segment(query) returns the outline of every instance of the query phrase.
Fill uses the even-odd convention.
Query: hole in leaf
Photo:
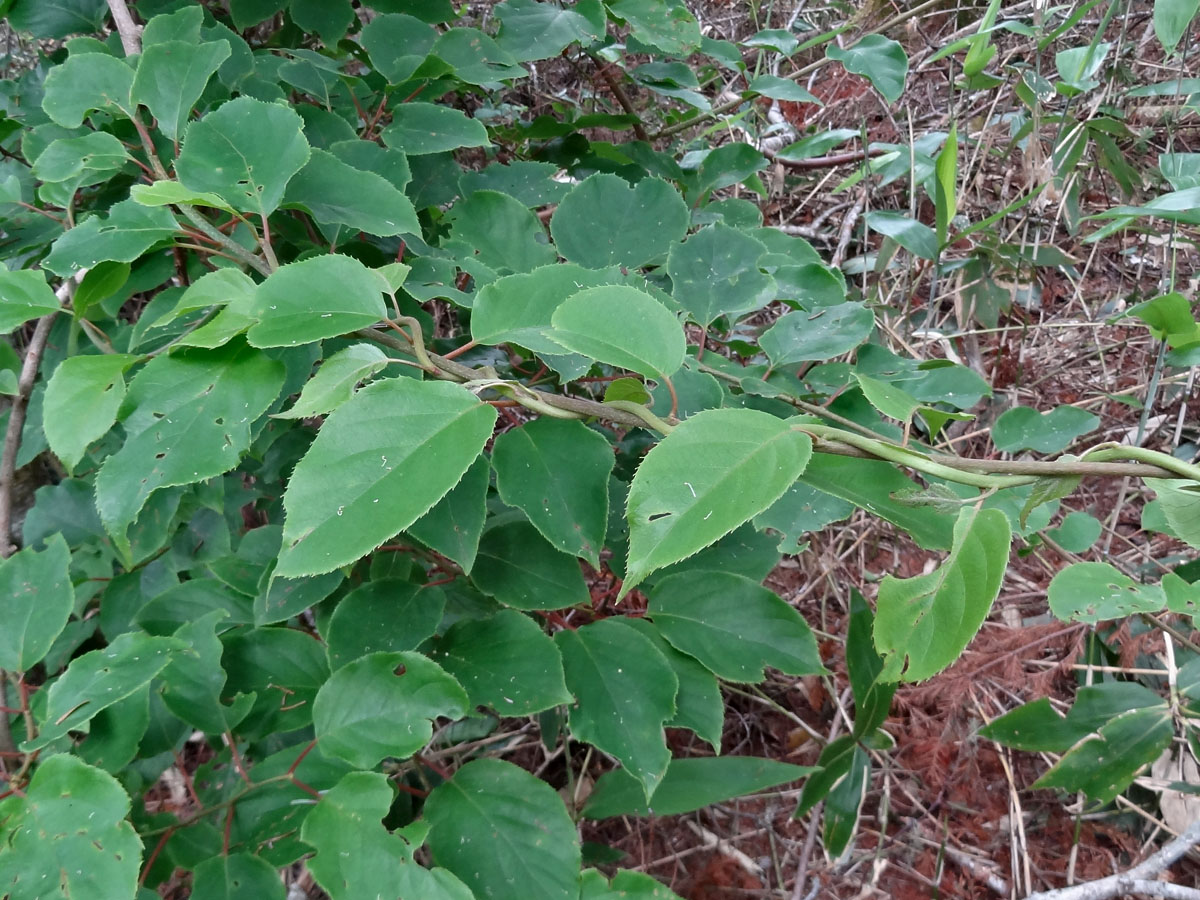
[[[669,512],[663,512],[659,513],[651,514],[648,518],[648,522],[653,522],[663,518],[668,517],[673,514]]]
[[[393,674],[397,676],[403,676],[406,672],[406,666],[402,663],[397,665],[393,671]]]

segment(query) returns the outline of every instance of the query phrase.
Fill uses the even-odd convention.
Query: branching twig
[[[123,46],[124,51],[127,57],[139,54],[141,50],[141,29],[134,21],[125,0],[108,0],[108,5]]]
[[[1026,900],[1107,900],[1126,894],[1163,898],[1167,900],[1200,900],[1200,890],[1162,881],[1156,880],[1159,875],[1191,849],[1200,843],[1200,820],[1196,820],[1181,834],[1148,859],[1126,872],[1078,885],[1029,894]]]

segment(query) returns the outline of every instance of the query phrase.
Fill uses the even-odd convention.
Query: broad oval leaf
[[[117,110],[128,116],[134,108],[130,95],[134,79],[134,70],[125,62],[107,54],[91,53],[71,56],[61,64],[50,68],[46,76],[42,108],[53,121],[67,128],[78,128],[91,110]]]
[[[286,894],[285,889],[276,869],[265,859],[247,852],[214,855],[195,867],[191,897],[197,900],[235,900],[252,897],[268,900],[285,900]]]
[[[74,607],[75,594],[69,574],[70,553],[62,534],[54,534],[48,539],[46,549],[38,551],[29,546],[0,563],[0,619],[5,623],[0,633],[0,669],[12,672],[25,672],[41,661],[66,626]]]
[[[893,211],[880,210],[869,212],[866,217],[866,223],[869,228],[895,240],[899,245],[914,255],[927,260],[935,260],[938,252],[938,239],[933,229],[923,223]]]
[[[616,616],[571,630],[559,631],[554,638],[563,658],[567,687],[576,699],[569,712],[569,727],[575,739],[587,742],[620,760],[625,769],[641,784],[645,798],[650,799],[666,771],[672,755],[666,746],[663,725],[674,717],[678,680],[669,662],[645,636]]]
[[[645,456],[631,484],[626,514],[630,527],[630,547],[624,590],[628,591],[651,572],[685,558],[706,547],[775,503],[803,472],[813,452],[810,438],[769,413],[747,409],[705,410],[684,421]]]
[[[73,730],[78,730],[103,709],[129,696],[146,685],[167,666],[174,653],[186,648],[186,644],[173,638],[153,637],[141,632],[129,632],[118,637],[105,648],[91,651],[72,660],[65,673],[48,688],[44,716],[39,724],[38,736],[22,745],[27,753],[44,747]]]
[[[412,156],[434,154],[466,147],[487,147],[490,143],[486,128],[481,122],[456,109],[432,103],[410,102],[394,107],[392,123],[381,132],[384,144]]]
[[[253,347],[294,346],[319,340],[373,325],[387,316],[382,294],[385,284],[380,276],[352,257],[338,254],[325,254],[280,267],[257,287],[251,311],[258,322],[250,328],[247,338]]]
[[[190,190],[215,193],[237,210],[267,216],[278,208],[289,180],[309,161],[310,147],[303,134],[303,119],[289,107],[242,96],[229,101],[189,126],[175,167],[179,181]]]
[[[477,190],[455,205],[449,214],[452,220],[450,240],[445,246],[461,258],[477,260],[500,274],[528,272],[557,262],[557,253],[549,242],[543,226],[535,214],[516,198],[494,190]]]
[[[442,619],[445,606],[445,595],[439,588],[423,586],[396,578],[380,578],[358,587],[339,601],[325,629],[328,656],[333,670],[370,653],[414,650],[435,632]]]
[[[302,840],[318,852],[305,864],[315,879],[334,900],[358,900],[369,897],[410,897],[425,900],[473,900],[472,893],[456,878],[443,868],[427,869],[414,862],[413,855],[420,845],[420,834],[410,839],[406,828],[390,834],[382,821],[388,817],[394,798],[393,790],[385,776],[377,773],[351,772],[323,794],[316,806],[305,818],[300,834]]]
[[[472,579],[479,589],[505,605],[524,610],[559,609],[588,602],[589,594],[578,560],[552,546],[533,525],[523,519],[494,522],[484,534],[480,542]]]
[[[45,273],[40,270],[24,269],[10,271],[0,264],[0,334],[7,334],[27,321],[59,311],[62,306],[47,283]]]
[[[764,244],[740,230],[718,223],[691,236],[685,242],[671,246],[666,266],[673,288],[673,297],[685,307],[696,322],[705,327],[721,315],[737,316],[758,309],[775,298],[775,279],[759,269],[759,261],[768,250]]]
[[[556,4],[531,0],[507,0],[495,8],[495,13],[501,24],[496,40],[500,47],[518,62],[546,59],[557,55],[568,46],[576,42],[589,43],[603,33],[602,20],[600,28],[577,9],[560,7]]]
[[[1013,452],[1029,449],[1044,453],[1056,453],[1066,448],[1077,438],[1099,426],[1101,420],[1096,415],[1072,406],[1061,406],[1043,413],[1029,407],[1017,406],[1004,411],[993,424],[991,436],[993,444],[1000,450]]]
[[[1196,482],[1183,479],[1155,479],[1152,484],[1163,512],[1172,532],[1180,539],[1195,548],[1200,548],[1200,495]]]
[[[608,481],[615,462],[611,446],[602,435],[579,422],[545,417],[501,434],[494,442],[492,464],[496,471],[498,492],[505,503],[523,510],[531,522],[551,544],[563,552],[586,559],[594,568],[598,568],[608,518]]]
[[[680,368],[687,347],[683,327],[673,313],[647,292],[625,285],[605,285],[578,291],[560,304],[551,316],[552,330],[548,336],[563,347],[592,359],[638,372],[646,377],[669,376]]]
[[[106,527],[119,543],[152,493],[162,488],[201,481],[233,469],[250,444],[250,425],[272,404],[283,384],[283,365],[240,343],[213,351],[198,351],[154,357],[131,381],[124,408],[130,410],[122,422],[126,436],[123,447],[106,459],[96,477],[97,508]]]
[[[830,307],[819,307],[810,312],[802,310],[790,312],[779,319],[760,337],[760,346],[775,367],[802,362],[827,360],[851,351],[868,339],[874,326],[874,314],[863,303],[844,302]]]
[[[421,228],[410,200],[392,183],[377,173],[356,168],[332,153],[319,149],[314,149],[308,162],[288,183],[285,200],[288,204],[302,206],[320,223],[339,223],[372,235],[387,236],[405,233],[420,234]]]
[[[519,716],[532,714],[572,702],[564,681],[562,659],[557,646],[531,618],[514,610],[501,610],[487,618],[461,621],[454,624],[438,642],[432,657],[462,684],[469,696],[472,706],[490,707],[502,716]]]
[[[552,314],[567,297],[583,289],[614,283],[619,277],[614,270],[603,271],[587,269],[569,263],[543,266],[531,272],[504,276],[482,287],[475,298],[470,323],[472,338],[479,343],[493,345],[511,341],[538,354],[559,354],[564,349],[549,337]]]
[[[578,896],[581,855],[578,833],[560,797],[548,784],[510,763],[495,759],[479,759],[466,764],[430,794],[423,815],[430,824],[429,843],[435,862],[450,870],[467,884],[476,896],[495,900],[564,900]]]
[[[276,414],[277,418],[304,418],[326,414],[348,400],[359,383],[381,371],[388,363],[388,357],[376,344],[359,343],[339,351],[324,361],[313,377],[305,385],[298,399],[287,411]]]
[[[168,40],[145,47],[133,82],[131,95],[133,102],[145,105],[155,118],[159,129],[173,141],[181,134],[193,108],[203,92],[210,78],[231,54],[230,43],[224,40],[197,43],[181,40]]]
[[[1011,531],[1008,519],[999,509],[962,509],[955,525],[950,555],[934,572],[904,580],[887,575],[879,588],[875,626],[875,644],[885,661],[881,680],[917,681],[929,678],[955,661],[980,629],[999,591],[1010,552]]]
[[[129,354],[100,354],[69,357],[59,364],[47,385],[44,406],[43,429],[51,449],[70,473],[86,454],[88,446],[108,432],[115,421],[125,393],[125,385],[122,375],[137,359]]]
[[[135,896],[143,846],[129,821],[130,799],[114,777],[64,752],[50,757],[38,766],[23,794],[13,794],[0,803],[0,822],[4,822],[5,852],[0,854],[0,892],[11,898],[39,897],[96,900]],[[51,877],[54,889],[42,888]]]
[[[792,675],[825,674],[814,635],[802,616],[773,592],[746,577],[722,571],[695,571],[669,576],[654,585],[647,612],[668,642],[683,652],[696,658],[719,677],[732,682],[762,682],[766,665]]]
[[[408,533],[432,549],[458,563],[466,574],[470,574],[474,565],[487,515],[486,501],[490,483],[490,465],[485,455],[481,455],[469,468],[457,485],[431,509],[406,529]]]
[[[323,573],[352,562],[413,523],[453,488],[490,438],[497,412],[457,385],[395,377],[369,385],[329,415],[312,446],[296,466],[284,495],[285,518],[283,545],[275,575],[294,576]]]
[[[1140,584],[1107,563],[1097,562],[1083,562],[1068,566],[1056,574],[1048,587],[1047,598],[1051,612],[1061,620],[1093,623],[1144,612],[1155,613],[1167,607],[1167,597],[1161,585],[1151,584]]]
[[[598,269],[613,265],[636,268],[666,255],[672,245],[685,237],[690,220],[687,205],[675,189],[665,182],[655,178],[644,178],[633,187],[616,175],[597,173],[578,184],[561,201],[551,221],[551,232],[560,253],[568,260],[589,268]]]
[[[713,804],[793,782],[813,772],[813,767],[794,765],[769,759],[733,756],[677,759],[672,761],[650,804],[646,803],[641,787],[623,768],[607,772],[598,780],[583,810],[584,816],[593,820],[626,815],[675,815],[690,812]]]
[[[894,40],[876,34],[868,35],[851,47],[843,49],[836,44],[830,44],[826,51],[827,57],[840,62],[847,71],[867,77],[888,103],[895,103],[903,92],[909,68],[908,58],[902,46]]]
[[[95,214],[67,231],[52,244],[51,251],[43,261],[43,267],[65,278],[103,261],[132,262],[156,244],[174,236],[178,229],[178,224],[173,214],[167,208],[148,208],[129,198],[113,205],[105,218]]]
[[[453,719],[461,718],[468,710],[468,697],[458,682],[427,657],[415,652],[376,652],[363,657],[337,670],[317,693],[312,710],[316,736],[323,754],[343,759],[360,769],[372,769],[385,757],[406,758],[424,747],[432,735],[432,719],[443,716]]]

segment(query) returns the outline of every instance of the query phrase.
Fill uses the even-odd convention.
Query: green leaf
[[[387,236],[405,233],[420,234],[421,228],[411,201],[397,187],[377,173],[354,168],[332,153],[314,148],[307,163],[288,183],[285,198],[286,204],[305,208],[318,222],[343,224],[372,235]]]
[[[388,363],[388,357],[376,344],[358,343],[337,352],[322,363],[316,374],[305,385],[298,399],[287,411],[275,414],[276,418],[295,419],[324,415],[349,400],[358,384],[383,370]]]
[[[777,154],[778,158],[788,160],[801,160],[821,156],[833,148],[859,136],[860,132],[856,129],[833,129],[828,131],[818,132],[784,148]]]
[[[930,677],[954,662],[979,630],[999,591],[1010,552],[1011,531],[1007,517],[1000,510],[963,508],[955,525],[950,555],[935,572],[903,580],[887,575],[879,588],[875,626],[875,643],[885,661],[881,680],[919,681]]]
[[[43,0],[17,0],[11,3],[0,4],[0,11],[6,10],[11,28],[16,31],[29,32],[36,38],[64,38],[74,34],[91,34],[100,30],[108,13],[108,6],[101,0],[56,0],[50,3]]]
[[[852,588],[850,614],[845,655],[855,706],[854,736],[861,737],[875,731],[888,717],[891,700],[897,689],[897,684],[877,681],[884,667],[873,641],[874,614],[862,595]]]
[[[22,745],[26,753],[40,749],[72,731],[84,730],[87,722],[101,710],[129,696],[146,685],[170,662],[172,655],[187,646],[174,638],[154,637],[138,632],[130,632],[119,636],[104,649],[91,651],[72,660],[65,673],[48,688],[45,713],[40,722],[37,737]]]
[[[282,10],[288,4],[288,0],[230,0],[230,10],[234,24],[239,31],[243,31],[264,21]]]
[[[70,56],[64,63],[51,67],[46,76],[42,108],[53,121],[66,128],[79,128],[91,110],[117,111],[129,117],[135,107],[130,98],[135,72],[127,63],[106,54],[90,53]]]
[[[268,579],[265,588],[256,594],[253,606],[254,623],[259,626],[285,621],[304,612],[328,597],[343,581],[344,575],[340,570],[311,577],[294,579],[273,577]]]
[[[1110,803],[1131,784],[1138,771],[1158,758],[1171,742],[1175,734],[1172,714],[1166,702],[1156,706],[1128,711],[1114,718],[1073,748],[1034,784],[1034,788],[1055,787],[1071,791],[1081,791],[1098,804]]]
[[[154,245],[174,236],[178,230],[178,224],[173,214],[166,208],[150,209],[131,199],[119,202],[111,207],[106,218],[94,215],[67,231],[55,241],[48,256],[43,260],[43,267],[65,278],[103,261],[134,262]]]
[[[834,784],[827,795],[824,813],[823,836],[827,851],[831,856],[838,857],[843,853],[855,834],[859,816],[869,783],[871,759],[861,745],[855,744],[851,753],[847,770],[844,776]]]
[[[255,704],[247,717],[239,726],[238,735],[249,738],[262,734],[283,733],[310,726],[313,721],[313,701],[319,689],[328,682],[329,670],[323,646],[309,635],[298,630],[268,627],[254,629],[226,638],[222,664],[228,675],[227,692],[256,693]]]
[[[43,429],[51,449],[70,473],[86,455],[89,445],[107,433],[114,423],[125,394],[124,372],[137,360],[130,354],[101,354],[69,357],[59,364],[47,385],[44,403]]]
[[[466,690],[472,707],[488,707],[505,717],[529,715],[572,702],[564,680],[561,655],[552,640],[527,616],[514,610],[501,610],[487,618],[463,620],[453,625],[437,643],[432,658],[461,683]]]
[[[32,171],[37,179],[48,182],[60,182],[78,178],[89,184],[104,180],[122,168],[130,159],[123,144],[114,136],[105,132],[90,132],[80,137],[59,139],[52,142],[38,156],[34,163]]]
[[[949,549],[952,538],[952,518],[927,507],[911,507],[896,500],[893,496],[917,488],[916,484],[888,462],[816,453],[800,479],[803,483],[820,491],[850,502],[902,528],[924,549]]]
[[[650,876],[643,873],[626,870],[617,871],[609,885],[603,874],[593,868],[584,871],[581,880],[580,900],[682,900],[679,896]]]
[[[759,151],[744,142],[735,141],[716,148],[704,154],[696,173],[696,190],[701,194],[743,182],[769,165],[767,158]]]
[[[675,697],[676,711],[674,718],[666,722],[666,727],[687,728],[709,743],[715,752],[719,752],[724,724],[724,703],[716,677],[698,660],[678,650],[666,641],[657,627],[646,618],[625,618],[625,622],[651,641],[672,667],[679,681],[679,689]]]
[[[108,261],[90,269],[79,284],[72,300],[72,306],[75,318],[82,318],[86,316],[90,308],[102,302],[117,293],[128,282],[132,267],[127,263]]]
[[[547,335],[564,348],[601,362],[631,370],[649,378],[671,376],[681,367],[686,349],[684,330],[675,315],[649,293],[627,285],[605,285],[578,291],[559,304],[551,316],[552,331]]]
[[[521,78],[528,75],[526,69],[515,62],[490,36],[475,28],[461,26],[444,31],[437,39],[430,53],[450,67],[455,77],[465,83],[475,85],[488,85],[505,80]]]
[[[1195,320],[1191,311],[1191,302],[1179,292],[1171,292],[1130,307],[1124,314],[1144,321],[1156,339],[1166,341],[1172,348],[1186,346],[1200,341],[1200,325]]]
[[[686,56],[696,51],[700,47],[701,35],[699,24],[681,0],[607,0],[606,4],[612,14],[625,21],[631,26],[633,36],[638,41],[669,55]]]
[[[1195,548],[1200,548],[1200,493],[1197,493],[1197,484],[1193,481],[1177,479],[1156,479],[1150,484],[1154,489],[1163,512],[1175,536]]]
[[[39,552],[28,546],[0,563],[0,617],[6,625],[0,632],[0,668],[9,672],[26,672],[43,659],[67,624],[74,607],[75,595],[69,574],[70,552],[61,534],[54,534],[47,540],[45,549]]]
[[[186,622],[176,630],[174,637],[188,645],[187,649],[175,654],[161,674],[163,702],[172,713],[195,728],[210,734],[218,734],[233,728],[250,709],[245,695],[229,707],[221,703],[227,676],[220,664],[223,648],[215,629],[229,615],[223,610],[214,610],[192,621]]]
[[[1087,512],[1077,511],[1068,514],[1057,528],[1047,530],[1045,535],[1070,553],[1082,553],[1090,549],[1102,532],[1102,523]]]
[[[620,277],[614,270],[596,271],[569,264],[543,266],[529,273],[504,276],[482,287],[477,294],[472,308],[470,325],[472,337],[476,342],[492,345],[511,342],[540,354],[562,354],[563,348],[549,337],[552,315],[565,299],[580,290],[613,283]]]
[[[577,559],[556,549],[543,538],[533,525],[523,519],[516,519],[492,525],[484,534],[479,545],[477,560],[472,572],[472,579],[479,589],[505,605],[524,610],[557,609],[588,602],[590,596]]]
[[[314,32],[320,35],[323,44],[328,47],[335,47],[355,21],[355,12],[349,0],[290,0],[289,12],[294,22],[306,32]]]
[[[486,502],[490,479],[490,468],[487,457],[482,454],[468,469],[457,485],[431,509],[406,529],[414,537],[432,549],[458,563],[466,574],[470,574],[474,565],[487,513]]]
[[[38,765],[23,794],[14,794],[0,802],[0,843],[7,851],[0,855],[0,891],[13,900],[36,897],[48,900],[109,900],[136,895],[143,845],[128,819],[131,801],[115,778],[67,754],[57,754]]]
[[[560,7],[554,3],[535,0],[507,0],[495,7],[494,12],[501,25],[496,40],[500,47],[518,62],[546,59],[556,56],[574,42],[589,43],[604,33],[586,17],[574,9]]]
[[[1060,406],[1041,414],[1031,407],[1017,406],[1003,412],[993,424],[991,436],[993,444],[1000,450],[1014,452],[1028,449],[1047,454],[1060,452],[1082,435],[1094,430],[1101,424],[1098,416],[1073,406]]]
[[[25,269],[10,271],[0,264],[0,333],[8,334],[27,321],[60,311],[61,306],[52,289],[47,285],[45,273],[41,270]]]
[[[478,759],[464,765],[450,780],[438,786],[425,802],[424,817],[430,823],[429,844],[435,861],[460,877],[477,896],[495,900],[560,900],[577,897],[581,857],[578,833],[561,799],[549,785],[513,764],[494,759]]]
[[[286,514],[283,545],[275,575],[294,576],[323,573],[356,560],[421,517],[456,484],[490,438],[497,413],[462,387],[442,382],[419,382],[408,377],[379,381],[363,389],[329,415],[312,446],[296,466],[283,497]]]
[[[302,840],[317,850],[316,856],[306,862],[307,869],[333,900],[359,900],[366,897],[411,897],[426,900],[473,900],[470,891],[446,869],[425,869],[414,862],[413,855],[419,847],[419,839],[411,844],[403,831],[389,834],[383,823],[393,805],[394,793],[385,776],[377,773],[351,772],[323,794],[316,806],[305,818],[300,834]]]
[[[747,86],[747,90],[772,99],[793,102],[815,104],[819,106],[824,105],[820,99],[802,87],[791,80],[767,74],[753,77]]]
[[[426,587],[396,578],[382,578],[367,583],[355,589],[339,601],[325,629],[328,655],[333,670],[370,653],[414,650],[436,632],[445,608],[445,594],[437,587]]]
[[[452,222],[450,241],[444,246],[461,259],[474,259],[501,274],[525,272],[556,262],[558,253],[550,245],[543,226],[535,215],[520,201],[506,194],[490,190],[478,190],[453,206],[450,215]]]
[[[1034,484],[1027,499],[1021,509],[1018,521],[1021,529],[1026,529],[1028,519],[1033,510],[1045,503],[1064,498],[1073,493],[1081,482],[1083,476],[1040,477]],[[1063,459],[1074,459],[1069,456]]]
[[[131,95],[133,102],[146,106],[155,118],[159,129],[171,140],[177,139],[186,125],[190,114],[212,76],[231,53],[230,43],[224,40],[202,43],[193,43],[181,40],[170,40],[145,47],[133,82]]]
[[[863,303],[844,302],[834,306],[817,308],[811,312],[799,310],[788,313],[776,321],[761,337],[759,343],[772,365],[778,367],[803,362],[827,360],[851,351],[868,339],[874,327],[874,314]]]
[[[123,408],[124,445],[105,460],[96,477],[97,508],[107,529],[120,546],[128,529],[152,493],[162,488],[199,482],[233,469],[250,444],[250,425],[275,401],[284,379],[283,365],[241,344],[212,351],[196,351],[155,357],[131,381]]]
[[[722,571],[693,571],[670,576],[654,584],[647,612],[667,640],[681,651],[696,658],[719,677],[727,681],[757,683],[763,680],[765,665],[793,675],[825,674],[813,632],[798,612],[771,591],[748,578]]]
[[[257,286],[251,312],[259,321],[248,330],[247,338],[253,347],[294,346],[336,336],[361,328],[370,327],[386,317],[387,313],[382,294],[386,285],[379,275],[353,257],[337,254],[325,254],[282,266]]]
[[[261,857],[243,852],[226,855],[222,854],[208,858],[195,868],[191,896],[195,900],[250,900],[255,897],[264,900],[284,900],[286,891],[275,867]]]
[[[957,187],[958,157],[957,124],[953,123],[949,134],[936,160],[935,167],[936,180],[935,185],[935,209],[937,241],[939,247],[946,246],[949,226],[957,211]]]
[[[379,14],[363,27],[359,39],[379,73],[393,85],[407,81],[426,58],[437,37],[437,32],[427,24],[409,15]]]
[[[778,549],[784,553],[796,552],[797,547],[808,533],[817,531],[834,522],[847,518],[854,511],[854,504],[819,490],[799,480],[773,505],[753,519],[754,526],[759,529],[771,529],[783,536]]]
[[[617,758],[632,777],[639,781],[646,799],[650,799],[665,773],[671,758],[662,728],[674,715],[678,680],[668,661],[647,638],[616,616],[555,634],[555,641],[562,655],[567,687],[577,700],[569,712],[569,726],[573,737]]]
[[[700,412],[684,421],[645,456],[632,481],[627,507],[630,535],[629,561],[623,590],[628,591],[653,571],[688,557],[722,537],[774,503],[805,469],[811,455],[811,440],[781,420],[763,412],[747,409],[719,409]]]
[[[456,109],[431,103],[409,102],[395,108],[391,125],[384,129],[381,136],[387,146],[404,152],[410,156],[432,154],[463,148],[489,146],[490,142],[484,124]]]
[[[627,815],[675,815],[691,812],[710,805],[794,782],[812,772],[814,768],[752,757],[679,758],[672,761],[650,804],[646,803],[640,784],[623,769],[608,771],[598,780],[583,810],[585,818],[596,819]]]
[[[930,260],[936,259],[939,245],[938,237],[929,226],[896,212],[888,211],[871,211],[866,214],[866,223],[869,228],[891,238],[910,252],[919,257]]]
[[[994,720],[980,731],[980,735],[1013,748],[1038,752],[1063,753],[1098,730],[1112,719],[1131,710],[1162,706],[1162,698],[1158,693],[1142,685],[1131,682],[1110,681],[1081,687],[1077,690],[1075,701],[1065,717],[1056,712],[1047,696],[1023,705]]]
[[[1200,8],[1200,0],[1155,0],[1153,14],[1154,31],[1167,55],[1172,54]]]
[[[826,57],[840,62],[847,71],[867,77],[888,103],[895,103],[903,93],[909,66],[908,58],[900,44],[881,35],[868,35],[851,47],[844,49],[832,43],[826,49]]]
[[[1120,618],[1140,612],[1159,612],[1167,606],[1166,595],[1160,585],[1139,584],[1109,564],[1098,562],[1084,562],[1069,565],[1054,576],[1047,590],[1047,598],[1051,612],[1061,620],[1091,623]]]
[[[170,180],[160,180],[147,184],[138,184],[131,186],[130,197],[142,206],[159,207],[169,205],[188,205],[207,206],[232,212],[232,207],[222,198],[212,192],[199,192],[190,190],[178,182]],[[217,270],[223,272],[238,270]]]
[[[580,422],[548,418],[537,419],[501,435],[494,442],[492,464],[497,474],[497,488],[502,501],[524,511],[530,521],[550,543],[563,552],[586,559],[597,570],[608,518],[608,480],[615,462],[611,446],[604,436]]]
[[[189,126],[175,168],[179,182],[192,191],[215,193],[239,211],[267,216],[279,207],[289,180],[309,161],[310,147],[302,132],[304,120],[289,107],[242,96],[225,103]]]
[[[385,757],[405,758],[422,749],[432,736],[432,719],[442,716],[457,720],[467,714],[468,698],[461,686],[438,665],[417,652],[376,652],[360,658],[335,671],[318,692],[313,707],[313,718],[317,740],[324,754],[342,759],[361,769],[372,769]]]
[[[767,251],[766,246],[744,232],[719,223],[695,233],[681,244],[674,244],[669,253],[666,267],[673,286],[672,296],[685,307],[697,323],[705,327],[721,315],[739,316],[760,308],[775,298],[776,285],[773,277],[761,271],[759,261]]]
[[[688,207],[676,190],[666,182],[655,178],[644,178],[633,187],[616,175],[597,173],[576,185],[561,201],[551,220],[551,232],[559,252],[568,260],[588,268],[599,269],[614,265],[635,268],[665,257],[672,245],[686,237],[689,221]]]

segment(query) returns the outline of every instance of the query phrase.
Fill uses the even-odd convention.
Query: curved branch
[[[141,28],[135,23],[125,0],[108,0],[108,6],[125,53],[127,57],[139,54],[141,50]]]

